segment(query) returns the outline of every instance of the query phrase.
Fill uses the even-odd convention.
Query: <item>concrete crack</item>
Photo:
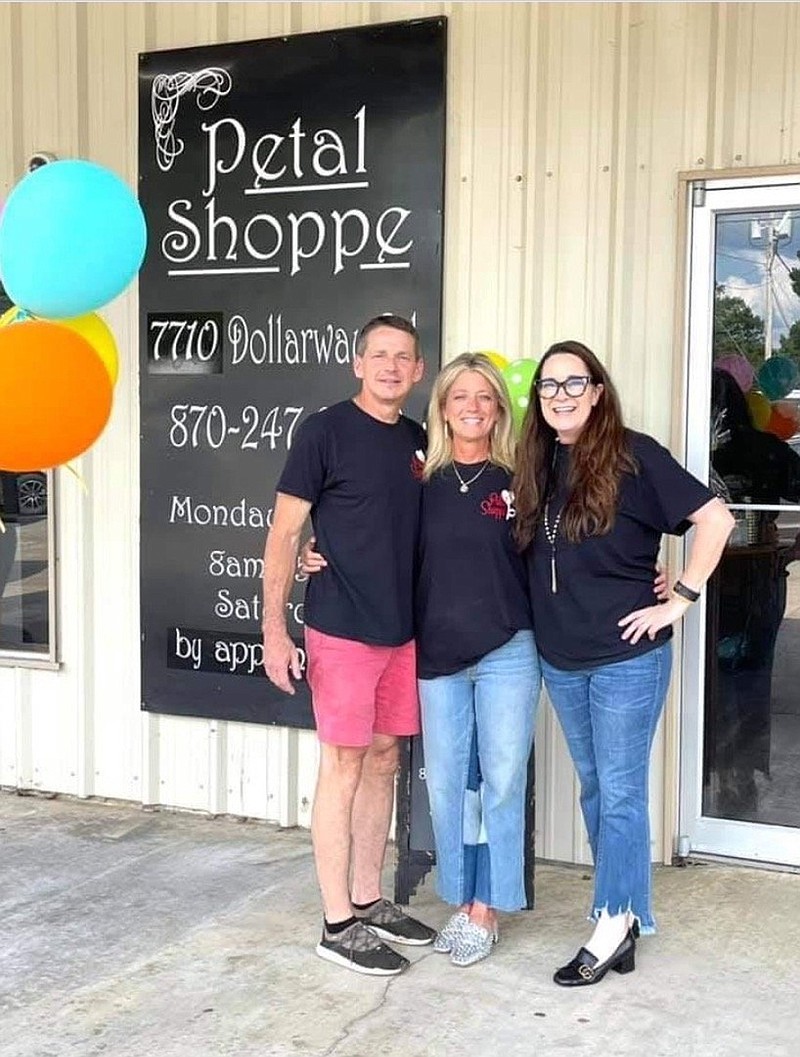
[[[337,1039],[326,1049],[322,1052],[322,1057],[331,1057],[337,1050],[339,1046],[350,1038],[353,1029],[361,1022],[371,1017],[377,1012],[381,1010],[385,1004],[391,987],[397,978],[397,976],[387,981],[382,994],[378,1002],[371,1008],[355,1017],[344,1025]]]

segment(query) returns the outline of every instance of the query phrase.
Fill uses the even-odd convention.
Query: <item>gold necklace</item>
[[[463,494],[467,493],[469,490],[469,486],[477,480],[486,469],[490,463],[490,459],[487,459],[479,471],[472,477],[465,481],[461,476],[454,460],[452,464],[454,472],[460,483],[459,491]]]
[[[562,515],[564,510],[563,505],[559,512],[551,528],[549,521],[549,499],[545,505],[544,511],[543,526],[546,537],[551,547],[550,565],[551,575],[551,593],[557,593],[556,556],[556,539]]]

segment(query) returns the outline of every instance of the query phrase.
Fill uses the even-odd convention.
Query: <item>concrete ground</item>
[[[0,1057],[283,1057],[287,1055],[414,1057],[561,1054],[613,1057],[796,1057],[800,1052],[800,975],[796,970],[800,939],[800,876],[728,866],[700,864],[657,870],[655,888],[661,933],[639,941],[636,972],[624,977],[612,972],[598,985],[571,991],[555,987],[550,975],[588,936],[583,914],[590,896],[590,878],[580,869],[542,865],[537,872],[537,908],[503,920],[500,943],[488,961],[460,970],[429,949],[406,948],[414,964],[405,974],[389,980],[364,977],[333,966],[313,955],[321,921],[307,832],[283,831],[262,824],[141,810],[131,806],[0,794],[0,799]],[[436,926],[449,914],[435,897],[429,880],[412,903],[415,913]]]

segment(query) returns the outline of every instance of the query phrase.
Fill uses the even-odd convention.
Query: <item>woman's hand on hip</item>
[[[313,549],[316,543],[316,539],[313,535],[303,546],[297,560],[297,567],[299,572],[306,575],[312,575],[327,567],[327,562],[323,555]]]
[[[654,580],[654,592],[660,603],[668,600],[670,596],[670,590],[668,580],[668,572],[658,561],[656,564],[656,572]]]
[[[624,627],[621,638],[635,644],[646,634],[651,641],[655,639],[657,632],[682,618],[691,603],[680,598],[672,598],[670,601],[634,611],[624,617],[618,622],[618,626]]]

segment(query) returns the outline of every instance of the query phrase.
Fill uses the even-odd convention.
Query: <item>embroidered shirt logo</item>
[[[514,507],[514,493],[504,488],[500,493],[494,492],[482,501],[480,509],[483,514],[498,520],[508,520],[513,519],[516,515],[516,511]]]

